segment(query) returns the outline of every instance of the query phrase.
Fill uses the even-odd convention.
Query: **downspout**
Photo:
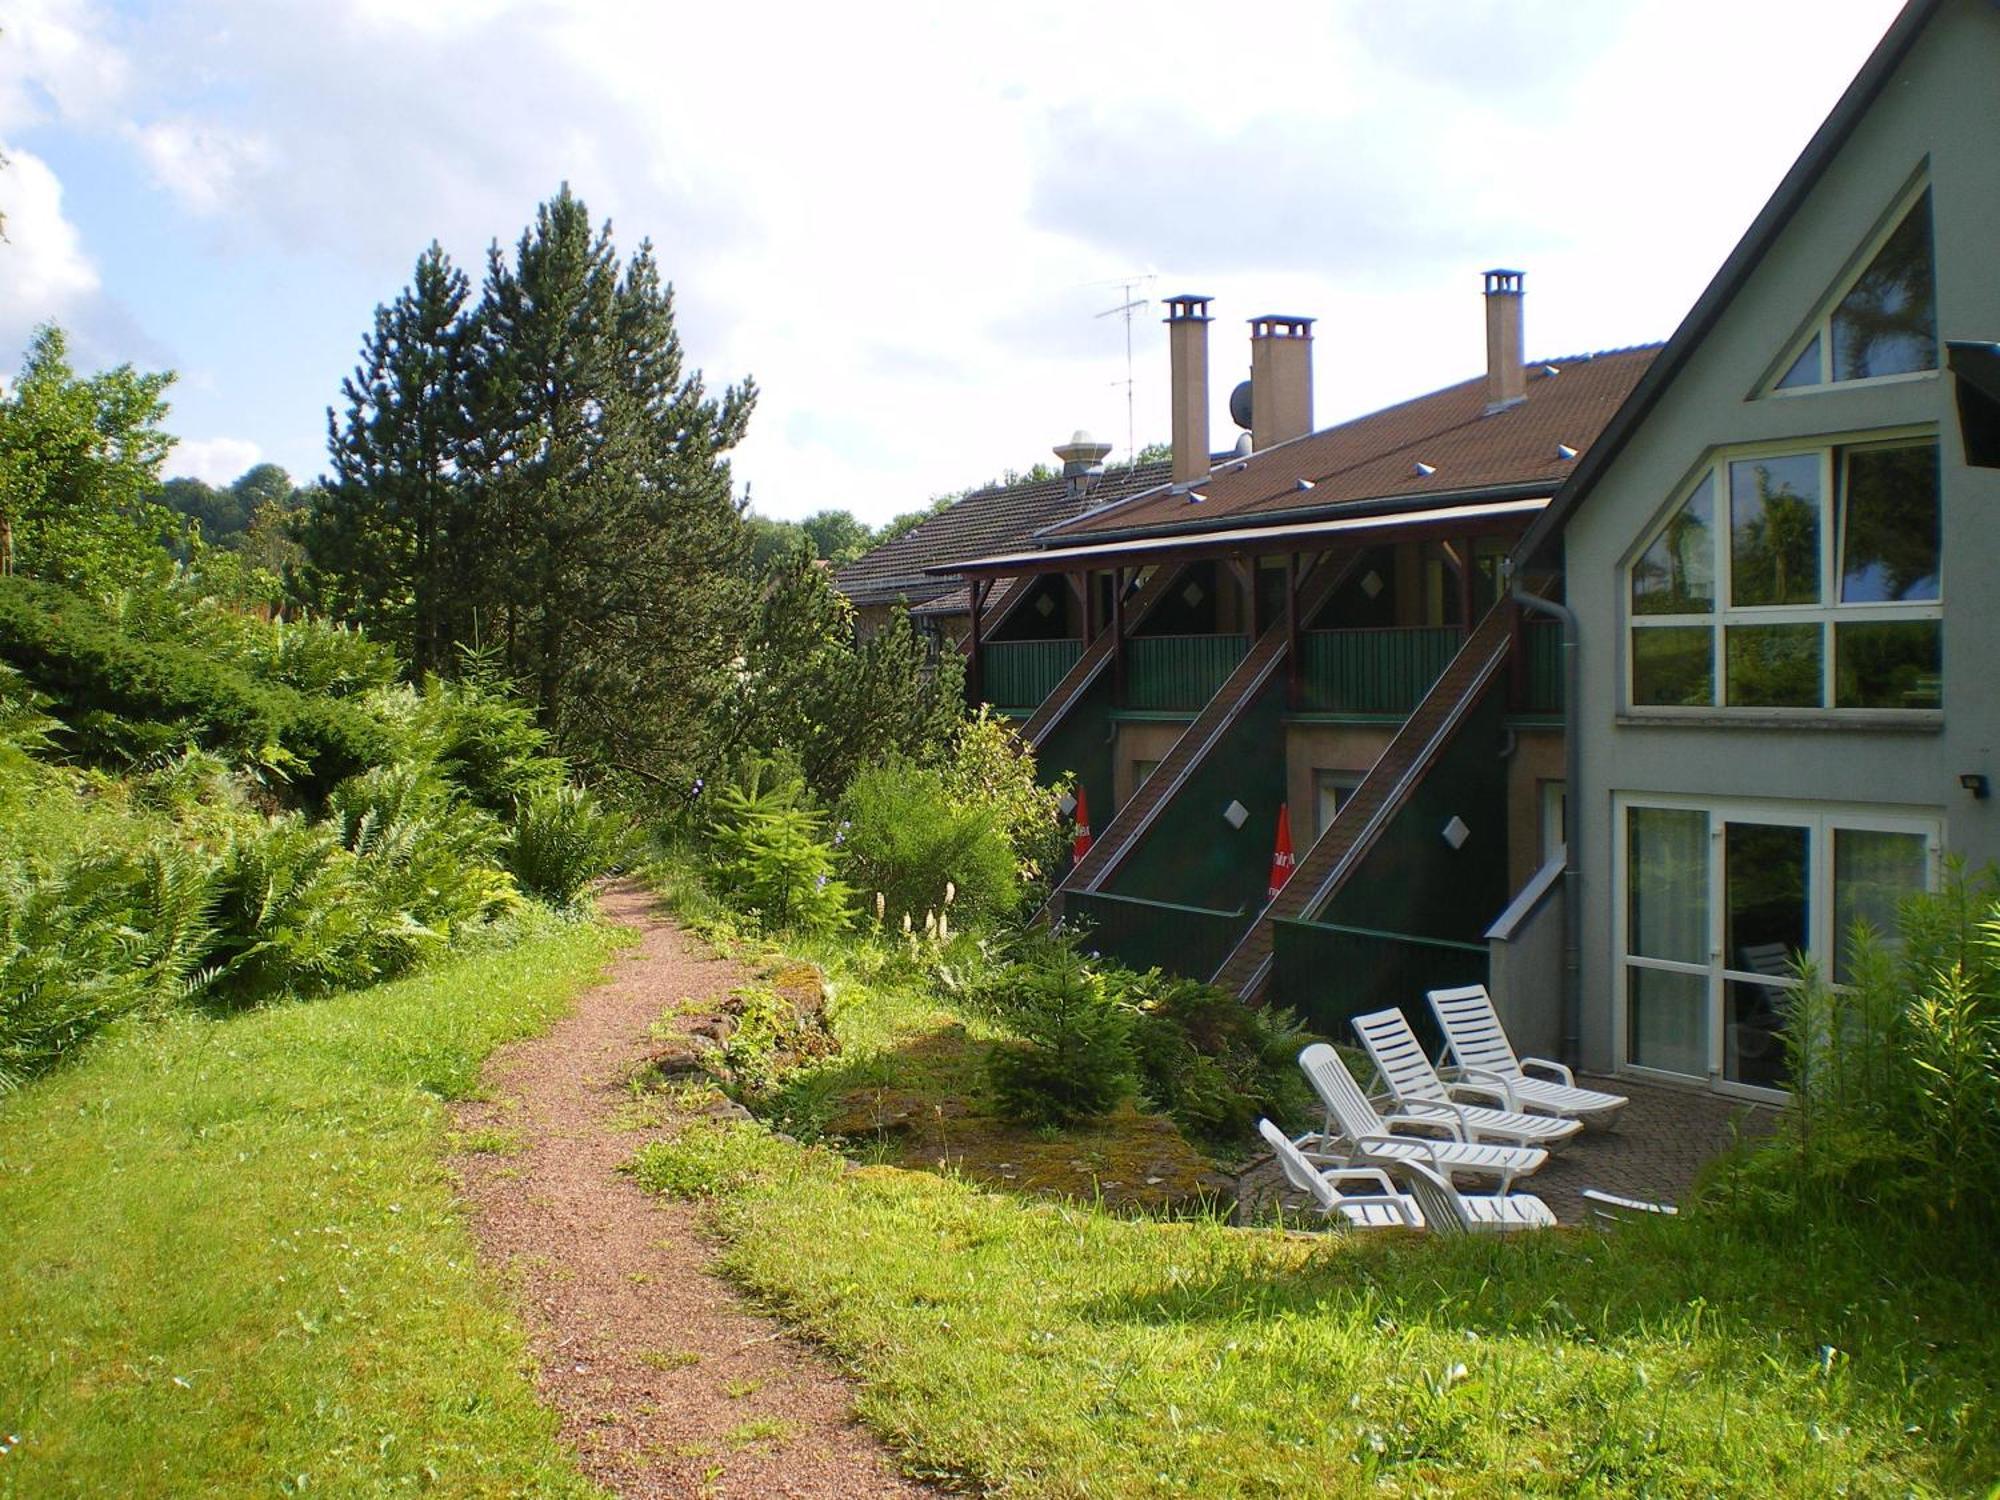
[[[1514,579],[1513,558],[1506,562],[1510,583],[1510,598],[1523,608],[1553,617],[1561,624],[1564,677],[1565,811],[1564,918],[1565,928],[1562,1061],[1573,1068],[1581,1064],[1581,893],[1578,838],[1582,800],[1581,762],[1582,748],[1578,722],[1580,699],[1579,627],[1576,614],[1566,605],[1532,593]]]

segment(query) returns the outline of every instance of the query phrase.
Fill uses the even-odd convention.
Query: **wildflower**
[[[944,891],[944,904],[947,908],[954,902],[956,893],[955,884],[948,880]]]
[[[815,892],[824,890],[828,882],[828,874],[822,873],[815,878]]]

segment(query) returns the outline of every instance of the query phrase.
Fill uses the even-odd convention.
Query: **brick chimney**
[[[1208,307],[1211,297],[1198,294],[1182,294],[1167,298],[1171,369],[1172,435],[1172,477],[1174,484],[1192,484],[1209,473]]]
[[[1487,411],[1491,413],[1524,401],[1526,380],[1522,306],[1524,273],[1517,270],[1494,269],[1484,272],[1487,349]]]
[[[1313,420],[1311,318],[1268,315],[1251,320],[1251,408],[1253,448],[1257,451],[1310,434]]]

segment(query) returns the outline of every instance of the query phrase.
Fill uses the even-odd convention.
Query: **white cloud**
[[[213,485],[227,485],[261,461],[264,450],[255,442],[247,439],[228,437],[181,439],[174,448],[165,466],[166,476],[198,479]]]
[[[184,119],[157,121],[134,130],[135,141],[157,184],[177,197],[193,213],[202,217],[243,210],[272,164],[274,155],[271,145],[259,135]]]
[[[9,160],[0,173],[0,214],[5,214],[5,241],[0,243],[0,347],[19,347],[36,324],[68,318],[99,292],[99,274],[84,251],[75,225],[63,214],[63,187],[46,163],[30,152],[0,143],[0,152]]]
[[[95,121],[106,117],[127,86],[129,71],[123,52],[107,44],[102,34],[106,21],[98,7],[83,0],[11,0],[0,20],[0,133],[16,131],[28,124],[52,117],[72,121]]]

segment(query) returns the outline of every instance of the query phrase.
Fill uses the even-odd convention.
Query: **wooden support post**
[[[1087,573],[1070,572],[1063,574],[1073,600],[1080,613],[1079,634],[1083,645],[1087,648],[1094,635]]]
[[[1473,544],[1471,538],[1464,538],[1459,540],[1460,556],[1459,581],[1459,597],[1462,628],[1468,636],[1476,623],[1473,617],[1473,579],[1474,559]]]
[[[1124,568],[1120,566],[1112,568],[1112,617],[1110,627],[1113,633],[1113,701],[1115,706],[1124,707],[1126,692],[1126,660],[1124,590]]]
[[[985,580],[974,578],[970,588],[970,631],[968,657],[967,690],[969,701],[975,708],[984,702],[982,646],[982,612],[989,585]]]
[[[1518,713],[1526,701],[1528,681],[1528,664],[1525,658],[1522,625],[1522,609],[1503,593],[1508,610],[1509,645],[1508,649],[1509,691],[1509,708]]]
[[[1293,552],[1286,555],[1285,598],[1285,618],[1287,637],[1286,707],[1290,710],[1297,711],[1302,701],[1302,641],[1298,607],[1299,555]]]

